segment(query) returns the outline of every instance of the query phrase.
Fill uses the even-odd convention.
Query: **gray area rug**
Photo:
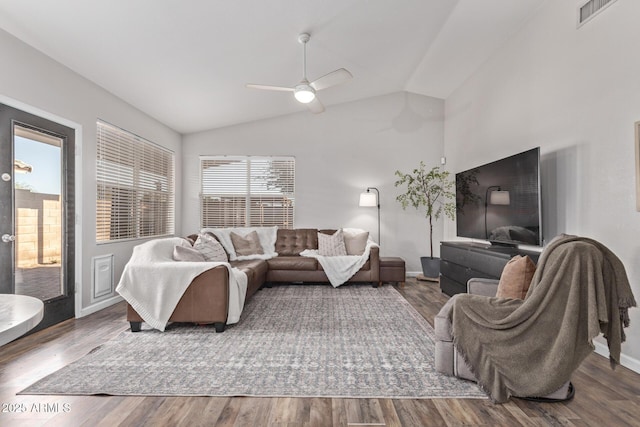
[[[20,394],[39,394],[179,396],[230,396],[396,398],[487,398],[476,384],[437,373],[434,367],[434,331],[419,313],[392,287],[373,288],[367,285],[350,285],[334,289],[328,285],[291,285],[260,290],[246,305],[240,322],[227,328],[224,333],[215,333],[213,327],[171,324],[164,333],[147,328],[138,333],[124,332],[113,340],[95,349],[84,357],[28,387]]]

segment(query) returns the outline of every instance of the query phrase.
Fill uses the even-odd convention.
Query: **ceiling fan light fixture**
[[[294,91],[294,95],[297,101],[301,103],[306,104],[312,102],[315,98],[315,91],[312,87],[307,84],[300,84],[295,87]]]

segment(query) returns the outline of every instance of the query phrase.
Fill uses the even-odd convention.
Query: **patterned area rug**
[[[247,303],[239,324],[228,327],[224,333],[215,334],[213,327],[171,324],[164,333],[147,328],[138,333],[124,332],[115,339],[95,349],[86,356],[28,387],[20,394],[44,394],[178,396],[261,396],[383,398],[487,398],[476,384],[437,373],[434,367],[434,331],[419,313],[392,287],[373,288],[367,285],[350,285],[334,289],[328,285],[290,285],[261,290]]]

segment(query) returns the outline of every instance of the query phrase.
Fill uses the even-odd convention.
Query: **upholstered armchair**
[[[468,283],[468,293],[455,295],[442,308],[434,320],[436,343],[435,361],[438,372],[478,382],[494,402],[503,402],[512,397],[551,401],[566,400],[573,396],[573,387],[570,382],[571,375],[594,349],[592,340],[601,333],[606,338],[612,367],[620,362],[621,343],[625,340],[624,328],[629,325],[628,309],[636,305],[623,264],[608,248],[593,239],[564,235],[554,239],[544,250],[536,267],[529,258],[516,256],[505,266],[500,281],[472,278]]]
[[[476,382],[477,380],[471,368],[464,359],[461,354],[456,351],[453,341],[452,330],[452,326],[450,318],[451,311],[454,299],[450,298],[434,319],[434,325],[436,341],[435,344],[435,358],[436,370],[447,375]],[[499,280],[479,278],[473,278],[468,281],[467,286],[467,291],[469,294],[490,297],[495,297],[498,289]],[[540,398],[534,400],[551,401],[561,401],[573,398],[574,389],[570,381],[566,381],[557,391]]]

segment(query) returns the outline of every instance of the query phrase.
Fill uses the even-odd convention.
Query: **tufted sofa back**
[[[330,229],[302,229],[277,229],[277,238],[275,246],[275,250],[279,256],[296,256],[306,249],[318,249],[318,242],[317,233],[332,234],[336,232],[336,230]]]
[[[281,256],[294,256],[299,255],[304,249],[318,249],[317,229],[278,229],[275,247],[275,251]]]

